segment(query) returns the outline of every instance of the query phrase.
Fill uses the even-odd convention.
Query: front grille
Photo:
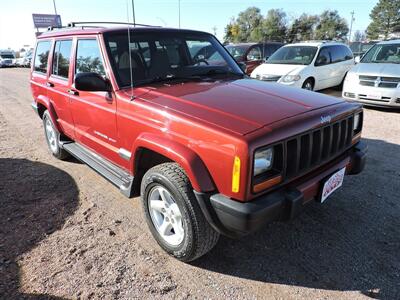
[[[285,141],[286,147],[286,171],[285,178],[289,179],[306,172],[314,167],[331,160],[346,150],[351,145],[353,134],[353,115],[347,118],[309,132],[300,135]]]
[[[272,75],[258,75],[260,74],[256,75],[256,78],[263,81],[273,82],[277,82],[281,77],[282,76]]]
[[[359,77],[359,81],[360,85],[365,86],[377,87],[384,88],[397,88],[400,82],[400,77],[388,77],[372,76],[360,75]]]

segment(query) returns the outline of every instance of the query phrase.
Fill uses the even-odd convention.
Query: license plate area
[[[334,192],[342,186],[346,168],[344,167],[336,172],[326,179],[323,183],[321,192],[320,201],[322,203]]]

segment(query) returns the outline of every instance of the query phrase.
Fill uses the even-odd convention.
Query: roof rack
[[[141,26],[146,27],[162,27],[160,26],[151,25],[145,24],[134,23],[124,22],[110,22],[106,21],[104,22],[102,21],[98,22],[92,21],[88,21],[90,22],[72,22],[68,23],[67,27],[76,27],[76,25],[93,24],[106,24],[125,25]],[[99,26],[90,26],[93,27],[101,27]],[[84,27],[90,27],[88,26],[81,26]]]

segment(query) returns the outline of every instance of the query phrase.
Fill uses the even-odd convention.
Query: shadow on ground
[[[239,240],[230,240],[223,237],[214,250],[193,264],[215,272],[256,281],[319,289],[347,291],[358,291],[369,297],[384,299],[400,299],[400,203],[399,199],[400,177],[400,146],[379,140],[365,139],[369,146],[369,155],[366,169],[359,176],[346,176],[343,188],[337,191],[322,205],[313,202],[296,220],[285,223],[272,223],[262,230]]]
[[[17,262],[19,256],[29,251],[49,235],[62,227],[67,217],[73,214],[78,204],[78,189],[73,179],[68,174],[61,170],[49,165],[24,159],[16,159],[0,158],[0,299],[60,299],[48,295],[30,294],[25,294],[20,291],[20,271]]]

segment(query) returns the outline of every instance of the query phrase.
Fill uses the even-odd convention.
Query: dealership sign
[[[46,28],[51,26],[52,27],[60,27],[62,26],[61,19],[60,15],[48,14],[32,14],[34,25],[37,28]]]

